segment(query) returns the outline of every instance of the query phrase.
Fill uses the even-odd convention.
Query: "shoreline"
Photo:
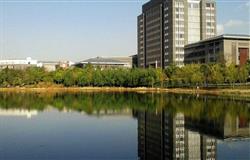
[[[142,87],[134,88],[114,87],[29,87],[18,87],[14,88],[0,88],[0,92],[33,92],[42,93],[47,92],[45,93],[72,92],[127,92],[148,93],[166,93],[187,94],[201,94],[206,95],[204,94],[213,95],[223,95],[234,96],[249,97],[250,99],[250,89],[200,89],[180,88],[150,88]]]

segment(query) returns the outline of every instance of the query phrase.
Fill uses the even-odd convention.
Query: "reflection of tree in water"
[[[31,94],[27,93],[0,93],[0,107],[5,109],[12,108],[32,109],[41,110],[45,110],[48,106],[52,106],[60,111],[65,110],[70,110],[82,112],[83,111],[91,115],[94,111],[96,112],[104,110],[122,110],[126,109],[154,111],[161,112],[163,109],[174,114],[178,112],[184,113],[186,117],[187,116],[194,120],[210,119],[216,121],[220,121],[228,114],[232,117],[238,116],[243,117],[249,121],[250,117],[250,110],[248,106],[247,102],[241,101],[237,101],[220,99],[216,99],[213,97],[200,96],[199,98],[191,95],[184,95],[162,94],[154,94],[150,93],[148,94],[126,93],[121,94],[117,93],[69,93],[65,94],[61,93],[51,93],[47,94],[41,93],[40,94],[36,93]]]
[[[65,94],[61,93],[48,94],[40,93],[41,94],[35,93],[31,94],[27,93],[0,93],[0,108],[5,109],[17,109],[38,110],[42,111],[51,106],[60,111],[71,111],[84,112],[88,114],[103,115],[110,113],[115,113],[119,114],[126,112],[130,113],[140,111],[156,113],[167,112],[173,115],[180,113],[184,114],[187,124],[189,128],[198,128],[204,132],[209,132],[214,135],[215,134],[219,135],[225,130],[228,137],[236,133],[229,128],[234,128],[243,133],[242,126],[246,126],[249,125],[250,116],[249,102],[220,99],[212,96],[201,96],[198,98],[192,95],[159,94],[155,94],[151,93],[147,94],[127,93],[120,94],[118,93],[69,93]],[[240,124],[236,127],[236,121]],[[221,135],[223,138],[225,135]]]

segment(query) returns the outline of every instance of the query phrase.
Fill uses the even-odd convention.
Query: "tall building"
[[[180,66],[184,65],[184,46],[187,44],[192,43],[215,36],[216,34],[216,7],[215,0],[152,0],[142,6],[142,14],[138,16],[138,66],[141,67],[147,67],[151,66],[156,67],[161,67],[163,68],[171,64],[174,64]]]

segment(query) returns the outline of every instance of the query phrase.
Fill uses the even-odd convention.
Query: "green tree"
[[[56,84],[62,84],[64,80],[64,73],[65,75],[64,70],[60,69],[59,69],[54,72],[53,73],[53,79]]]
[[[172,77],[175,73],[178,67],[174,65],[171,65],[167,67],[166,68],[164,71],[166,75],[170,80]]]
[[[211,77],[211,70],[209,65],[207,64],[203,64],[200,66],[200,70],[204,78],[204,83],[206,87],[208,82],[208,81]]]
[[[241,66],[240,68],[239,66],[238,78],[241,83],[245,83],[247,81],[249,74],[248,69],[247,71],[247,66]]]
[[[237,82],[238,76],[238,69],[234,66],[236,65],[230,64],[232,65],[227,66],[225,70],[225,77],[228,82],[234,87],[236,80]]]
[[[250,60],[248,60],[246,64],[246,69],[247,69],[249,76],[250,74]]]
[[[208,78],[211,83],[217,84],[222,83],[224,82],[223,67],[222,65],[218,64],[213,64],[210,68],[210,74],[209,78]]]
[[[157,76],[157,80],[155,80],[160,82],[161,89],[162,87],[163,89],[164,82],[167,78],[167,77],[164,72],[161,68],[160,68],[156,70]]]
[[[92,84],[93,82],[93,86],[103,86],[104,85],[104,81],[102,72],[100,68],[97,68],[93,73],[93,79],[92,77],[93,81]]]

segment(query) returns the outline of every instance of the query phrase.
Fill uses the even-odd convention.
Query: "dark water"
[[[65,159],[74,160],[90,159],[97,160],[102,159],[113,160],[127,160],[140,159],[144,160],[177,159],[240,159],[245,160],[250,159],[250,102],[245,101],[227,100],[222,98],[207,96],[196,96],[161,94],[147,94],[125,93],[124,94],[106,93],[56,94],[14,94],[0,93],[0,160],[31,160],[42,159],[61,160]]]

